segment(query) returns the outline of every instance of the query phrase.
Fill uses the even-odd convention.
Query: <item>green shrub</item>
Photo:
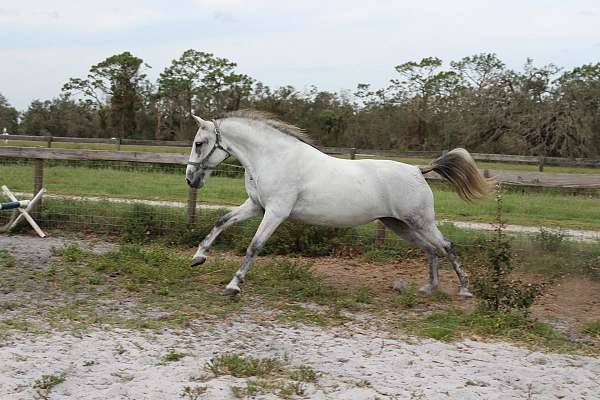
[[[565,239],[565,235],[562,230],[554,231],[540,227],[539,233],[535,237],[534,241],[538,243],[541,248],[546,251],[556,252],[562,248],[563,243]]]
[[[474,281],[475,292],[478,298],[489,309],[495,311],[508,311],[514,309],[528,309],[533,303],[536,297],[540,295],[542,286],[537,284],[525,284],[518,280],[510,280],[510,273],[514,270],[513,255],[510,241],[504,232],[504,221],[502,215],[502,194],[500,185],[498,183],[496,193],[497,206],[496,221],[496,233],[493,238],[486,241],[487,255],[488,259],[484,268]]]

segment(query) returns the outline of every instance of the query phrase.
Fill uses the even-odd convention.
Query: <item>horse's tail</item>
[[[493,184],[493,180],[484,177],[479,171],[473,159],[467,150],[460,148],[456,148],[436,159],[429,166],[420,168],[423,174],[433,171],[437,173],[452,184],[460,197],[466,201],[470,201],[481,198],[489,193]]]

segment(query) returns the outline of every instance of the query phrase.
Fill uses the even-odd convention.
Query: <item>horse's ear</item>
[[[199,126],[201,126],[207,121],[205,121],[201,118],[197,116],[192,113],[191,116],[192,114],[192,116],[196,121]]]

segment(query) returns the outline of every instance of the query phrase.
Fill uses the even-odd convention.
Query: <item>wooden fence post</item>
[[[50,135],[51,136],[47,136],[46,139],[47,144],[47,148],[51,148],[52,146],[52,136]]]
[[[385,240],[385,232],[386,234],[385,226],[381,221],[377,221],[376,232],[375,244],[377,248],[383,247]]]
[[[187,222],[188,226],[191,226],[195,224],[196,220],[196,206],[197,192],[197,188],[195,188],[189,187],[188,195],[187,210]]]
[[[350,159],[352,160],[356,159],[356,148],[351,148],[350,151]]]
[[[540,156],[539,159],[538,168],[539,172],[543,172],[544,170],[545,158],[544,156]]]
[[[121,149],[121,138],[116,138],[116,145],[117,151],[120,151]]]
[[[43,188],[44,161],[43,159],[34,159],[34,180],[33,197]],[[41,213],[42,205],[42,199],[40,198],[39,202],[36,204],[31,213],[35,219],[39,219]]]

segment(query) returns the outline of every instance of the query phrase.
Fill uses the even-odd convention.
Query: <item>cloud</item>
[[[594,0],[574,0],[570,2],[547,0],[541,8],[538,2],[511,0],[483,2],[474,0],[401,2],[393,0],[308,0],[300,1],[252,0],[183,0],[167,2],[156,0],[104,0],[100,2],[61,0],[4,2],[0,8],[0,24],[3,36],[0,45],[3,72],[0,76],[0,91],[21,110],[34,98],[48,98],[58,95],[60,88],[70,77],[85,76],[90,66],[116,53],[130,51],[153,66],[149,76],[154,79],[171,61],[189,48],[210,52],[237,62],[240,70],[272,86],[291,84],[300,88],[313,83],[324,90],[353,89],[358,82],[368,82],[381,87],[394,75],[394,65],[428,56],[437,56],[447,61],[482,52],[496,52],[509,66],[518,68],[528,56],[543,64],[551,62],[567,67],[598,61],[597,45],[600,39],[600,3]],[[569,49],[568,55],[560,49]]]

